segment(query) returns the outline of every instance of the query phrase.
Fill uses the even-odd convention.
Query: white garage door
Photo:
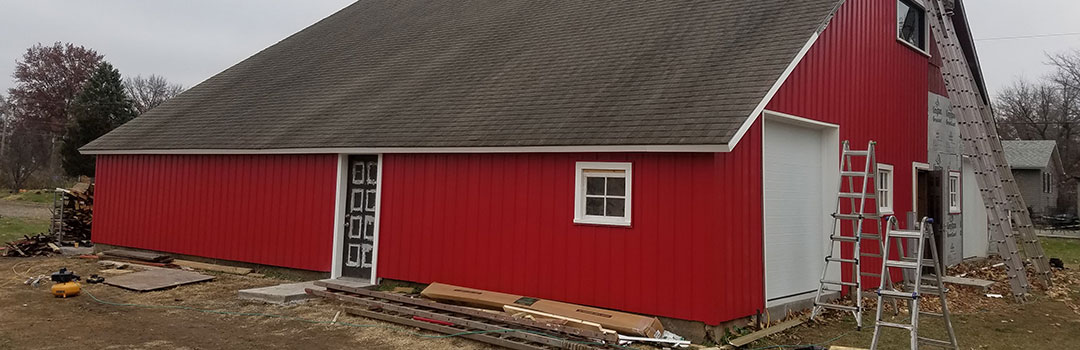
[[[764,191],[766,298],[769,305],[811,297],[817,289],[827,247],[827,233],[822,229],[827,221],[825,215],[832,212],[834,208],[823,208],[823,195],[833,196],[834,190],[824,190],[823,165],[828,162],[823,156],[823,135],[821,131],[773,121],[766,121],[764,144]]]

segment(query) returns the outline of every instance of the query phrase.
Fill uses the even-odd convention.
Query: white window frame
[[[929,50],[930,40],[930,19],[926,4],[920,0],[896,0],[897,3],[905,2],[923,10],[923,21],[924,29],[923,27],[924,44],[928,48],[920,48],[908,42],[900,37],[900,32],[899,23],[897,23],[897,27],[893,30],[897,41],[910,48],[930,58]],[[899,12],[892,17],[895,22],[899,14]]]
[[[962,187],[961,173],[956,171],[949,171],[947,178],[947,197],[950,214],[956,214],[961,213],[962,193]]]
[[[631,226],[632,206],[632,163],[626,162],[577,162],[575,173],[575,210],[574,223],[583,224],[621,226]],[[625,200],[624,217],[613,217],[589,215],[585,215],[586,187],[586,178],[585,173],[590,170],[609,171],[613,170],[622,171],[625,179]]]
[[[879,163],[877,166],[877,174],[875,174],[875,181],[878,181],[875,186],[877,191],[875,201],[878,206],[878,212],[883,215],[894,215],[894,201],[896,192],[894,185],[895,174],[893,165]],[[880,181],[882,172],[888,173],[887,181]],[[882,202],[882,192],[888,192],[888,196],[884,196],[887,200]]]

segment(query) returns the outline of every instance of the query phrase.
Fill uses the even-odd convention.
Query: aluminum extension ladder
[[[811,319],[828,309],[850,312],[854,315],[858,328],[861,329],[863,306],[861,276],[881,277],[881,274],[861,272],[861,257],[872,256],[880,257],[880,254],[862,253],[861,244],[863,240],[878,240],[880,248],[885,246],[880,237],[881,227],[880,215],[877,209],[876,175],[878,170],[875,153],[876,142],[870,140],[866,150],[852,150],[848,141],[844,140],[843,145],[840,169],[841,180],[839,185],[836,211],[831,215],[834,219],[832,231],[830,235],[830,245],[815,297]],[[847,287],[855,302],[855,306],[826,302],[823,298],[827,293],[841,292],[843,287]],[[831,264],[839,264],[841,275],[845,264],[849,264],[852,271],[852,281],[834,280],[828,279]],[[853,245],[853,258],[844,258],[838,254],[837,246],[842,246],[845,242]],[[878,229],[873,233],[864,233],[864,222],[871,219]],[[856,156],[864,158],[864,166],[860,169],[853,168],[853,160]],[[850,223],[852,235],[848,236],[843,235],[844,222]],[[873,204],[868,207],[867,199],[874,199]],[[842,206],[844,198],[848,200],[848,206]],[[830,285],[840,289],[830,289]]]
[[[1006,264],[1013,295],[1022,300],[1029,294],[1030,287],[1022,254],[1031,259],[1039,278],[1047,285],[1051,285],[1050,270],[1048,260],[1036,235],[1026,206],[1006,160],[993,119],[993,114],[976,85],[951,20],[951,11],[938,0],[932,0],[928,18],[943,61],[942,70],[953,111],[957,116],[965,156],[971,160],[988,218],[991,241]]]
[[[883,327],[904,329],[910,332],[910,349],[914,350],[919,349],[920,344],[959,350],[950,317],[946,300],[946,290],[941,277],[943,272],[933,231],[930,218],[923,218],[917,230],[894,230],[896,223],[895,217],[889,217],[885,237],[886,247],[883,253],[886,257],[882,263],[882,275],[888,275],[890,268],[903,270],[910,281],[903,284],[903,290],[897,289],[883,278],[877,291],[878,296],[874,332],[870,349],[877,350],[881,332]],[[919,316],[933,316],[942,317],[949,340],[940,340],[919,336]],[[882,320],[883,308],[885,299],[905,301],[909,307],[910,323],[895,323]],[[925,295],[937,295],[941,305],[941,313],[928,312],[920,310],[921,297]],[[911,244],[906,255],[903,242],[905,240],[916,240],[918,244]],[[897,259],[890,259],[890,249],[897,248]],[[927,247],[930,253],[930,259],[923,258]],[[933,269],[929,275],[922,274],[926,269]]]

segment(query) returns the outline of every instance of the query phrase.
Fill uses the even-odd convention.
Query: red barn
[[[448,283],[714,324],[753,315],[771,306],[814,296],[828,243],[841,139],[863,148],[870,139],[879,142],[878,158],[889,175],[881,208],[900,214],[913,210],[915,171],[928,158],[928,93],[944,94],[922,0],[557,1],[505,0],[362,0],[269,47],[82,148],[84,153],[97,155],[97,195],[93,240],[103,244],[324,272],[333,276]]]

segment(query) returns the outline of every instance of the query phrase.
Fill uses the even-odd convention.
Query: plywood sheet
[[[194,272],[172,269],[156,269],[123,275],[106,279],[105,284],[112,285],[118,287],[141,292],[157,290],[193,283],[211,280],[215,277]]]

